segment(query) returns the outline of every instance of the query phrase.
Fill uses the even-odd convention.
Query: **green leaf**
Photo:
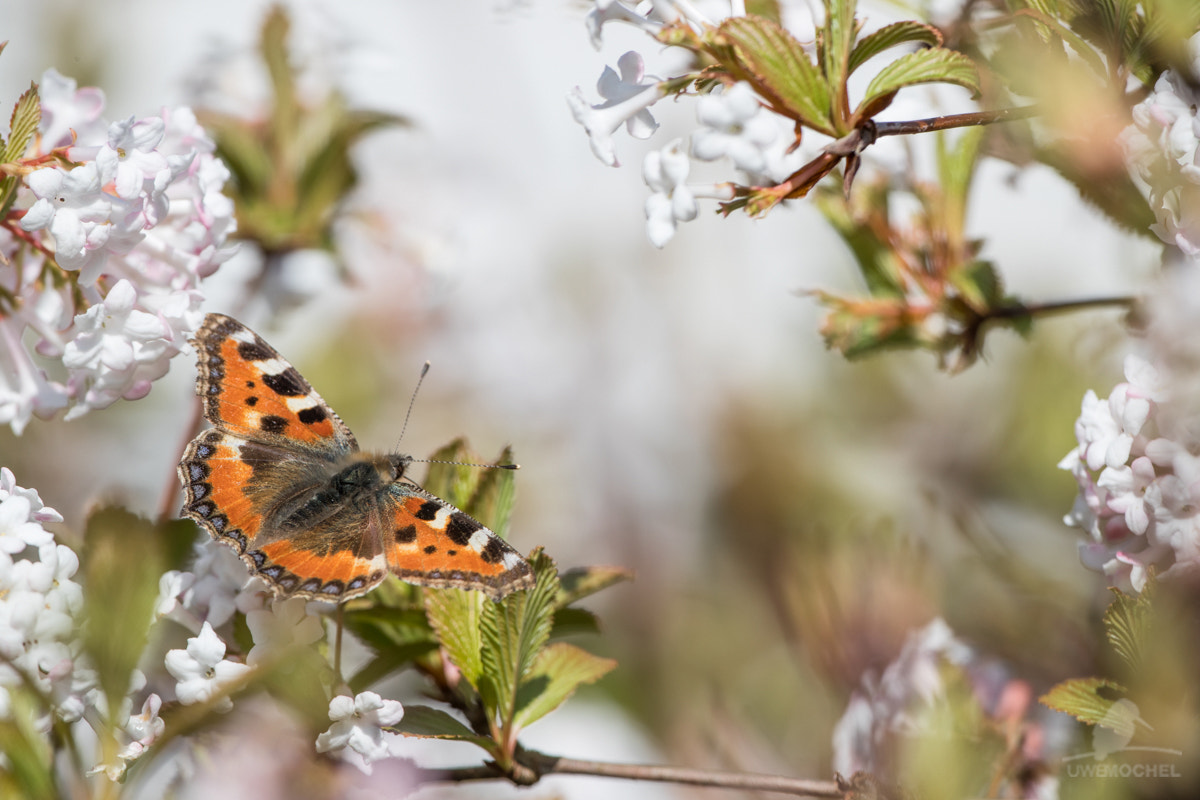
[[[101,688],[107,697],[110,709],[119,708],[129,691],[132,674],[144,649],[158,591],[158,583],[166,563],[165,548],[172,539],[191,542],[196,529],[192,521],[173,521],[156,525],[121,508],[109,507],[94,511],[87,521],[80,568],[84,595],[83,649],[91,656]]]
[[[1114,650],[1129,666],[1133,674],[1138,674],[1142,668],[1152,624],[1152,597],[1145,592],[1135,595],[1127,595],[1113,588],[1115,597],[1106,610],[1103,619],[1107,639]]]
[[[428,619],[440,642],[453,662],[462,673],[464,678],[477,690],[481,690],[481,677],[483,673],[481,621],[486,597],[480,592],[449,588],[451,589],[427,589],[425,603]]]
[[[421,738],[433,738],[469,742],[479,746],[491,753],[495,746],[491,739],[480,736],[450,714],[435,708],[419,705],[404,705],[404,714],[400,722],[390,729],[407,736]]]
[[[598,566],[570,569],[560,575],[560,588],[555,601],[556,607],[561,608],[618,583],[633,579],[635,573],[627,568]]]
[[[11,162],[21,158],[24,154],[40,122],[42,112],[38,92],[38,87],[32,83],[30,88],[23,93],[16,103],[10,121],[10,134],[7,144],[4,148],[2,161]]]
[[[1053,13],[1047,13],[1041,10],[1023,9],[1015,14],[1035,20],[1041,27],[1037,30],[1047,41],[1051,35],[1056,36],[1071,48],[1092,71],[1094,75],[1103,78],[1107,78],[1107,68],[1103,59],[1094,47],[1061,22]]]
[[[862,110],[868,108],[875,102],[905,87],[930,82],[949,83],[965,87],[977,96],[980,91],[978,72],[972,60],[961,53],[940,48],[909,53],[888,64],[871,81],[855,113],[856,121]]]
[[[554,601],[559,585],[555,563],[540,550],[535,550],[529,559],[537,580],[533,588],[512,593],[498,603],[492,602],[484,604],[481,628],[483,642],[482,659],[484,672],[492,682],[495,694],[493,698],[483,697],[492,712],[499,715],[503,724],[511,720],[515,705],[517,688],[548,639],[553,623]]]
[[[869,59],[892,47],[907,43],[920,43],[935,47],[940,46],[943,40],[938,28],[915,21],[909,20],[890,24],[864,37],[855,45],[850,57],[847,74],[851,74]]]
[[[515,501],[515,470],[494,468],[483,470],[473,495],[463,510],[502,537],[506,538]],[[499,464],[513,464],[511,447],[506,447],[494,463]]]
[[[459,437],[435,451],[430,457],[431,462],[454,462],[452,463],[429,463],[425,480],[422,485],[426,490],[460,508],[466,505],[474,491],[480,476],[477,468],[463,466],[462,462],[474,461],[478,460],[470,450],[464,438]]]
[[[738,60],[750,74],[762,94],[767,97],[779,112],[788,115],[821,132],[836,135],[830,115],[830,93],[826,83],[800,44],[784,28],[766,19],[746,16],[729,18],[720,26],[719,33],[732,44]]]
[[[1051,709],[1070,714],[1081,721],[1092,725],[1107,721],[1113,706],[1125,692],[1124,687],[1114,682],[1100,678],[1088,678],[1084,679],[1071,679],[1057,684],[1038,700]]]
[[[1003,300],[1002,285],[1000,277],[992,263],[984,260],[975,260],[953,271],[949,276],[948,282],[959,292],[963,301],[977,314],[983,314],[996,306]]]
[[[438,645],[432,640],[388,647],[382,650],[370,661],[360,669],[347,682],[355,694],[365,691],[379,681],[392,675],[402,669],[417,658],[437,649]]]
[[[848,116],[846,83],[850,73],[849,66],[851,53],[857,31],[855,20],[856,0],[825,0],[825,23],[821,38],[824,74],[833,103],[832,119],[842,135],[850,131],[845,125]]]
[[[986,130],[982,126],[963,130],[955,139],[952,146],[947,146],[948,138],[944,132],[939,132],[937,142],[938,172],[944,204],[942,225],[949,235],[959,242],[965,234],[965,219],[970,186],[975,173],[975,167]]]
[[[4,767],[0,771],[0,796],[19,798],[26,800],[54,800],[63,796],[56,785],[53,755],[50,745],[51,738],[37,729],[36,718],[44,716],[45,710],[40,703],[32,703],[28,692],[12,688],[9,692],[11,706],[6,719],[0,722],[0,752],[4,757]]]
[[[600,626],[598,618],[594,613],[580,608],[560,608],[554,612],[553,625],[550,638],[552,640],[583,633],[600,633]]]
[[[580,685],[593,683],[616,667],[617,662],[611,659],[601,658],[570,644],[556,643],[545,647],[538,655],[518,690],[517,711],[514,720],[517,725],[523,728],[554,710],[573,694]]]

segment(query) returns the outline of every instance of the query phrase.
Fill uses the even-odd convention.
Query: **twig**
[[[916,120],[897,122],[876,122],[876,136],[885,136],[915,134],[961,127],[984,125],[1029,118],[1039,113],[1041,109],[1033,105],[1021,107],[975,112]]]
[[[840,798],[845,792],[833,781],[820,781],[750,773],[738,773],[665,766],[613,763],[560,757],[529,750],[519,750],[514,770],[506,774],[493,764],[437,770],[422,770],[422,782],[457,782],[504,779],[520,785],[531,785],[547,774],[564,774],[673,783],[696,786],[782,793],[800,796]]]

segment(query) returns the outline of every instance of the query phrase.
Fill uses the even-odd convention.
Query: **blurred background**
[[[666,102],[653,109],[663,127],[648,143],[617,134],[620,170],[597,162],[563,98],[577,84],[591,97],[602,68],[636,47],[652,74],[667,74],[671,56],[638,32],[609,25],[601,53],[590,47],[582,19],[591,3],[535,1],[427,3],[291,2],[294,51],[314,86],[337,86],[354,105],[405,115],[413,125],[370,135],[353,152],[362,181],[337,232],[350,279],[322,257],[291,256],[282,311],[242,300],[261,263],[248,247],[208,281],[209,310],[236,313],[295,363],[370,449],[393,449],[422,362],[433,361],[400,450],[422,456],[461,434],[487,459],[511,443],[522,467],[511,540],[522,552],[542,544],[561,566],[612,564],[635,569],[637,578],[592,600],[607,628],[588,648],[619,659],[621,668],[529,732],[528,744],[566,755],[829,777],[831,730],[866,670],[879,670],[896,656],[908,632],[941,615],[965,642],[1005,661],[1039,693],[1064,677],[1096,672],[1094,622],[1108,598],[1101,579],[1078,565],[1077,531],[1061,525],[1077,487],[1055,464],[1074,444],[1072,426],[1087,387],[1103,396],[1120,377],[1124,335],[1118,312],[1095,312],[1037,324],[1027,340],[1005,332],[989,338],[984,359],[959,376],[938,371],[931,355],[902,353],[851,364],[825,349],[817,332],[821,312],[804,290],[857,291],[850,254],[811,204],[794,200],[762,220],[718,216],[710,205],[660,251],[644,235],[642,156],[694,127],[693,106]],[[48,67],[105,91],[109,120],[222,97],[222,110],[252,115],[267,95],[255,52],[266,1],[45,0],[6,6],[0,96],[8,104]],[[1115,230],[1048,169],[985,164],[974,190],[968,228],[1022,299],[1046,302],[1130,293],[1155,272],[1159,247]],[[2,460],[78,531],[88,505],[103,496],[150,515],[176,483],[174,466],[191,431],[194,367],[185,354],[145,400],[118,404],[69,424],[34,422],[20,439],[0,430]],[[884,116],[896,120],[973,110],[964,96],[913,91]],[[691,797],[692,790],[595,782],[595,790]],[[872,26],[912,14],[896,6],[861,4]],[[586,797],[586,782],[569,778],[533,791]],[[425,747],[425,763],[463,763],[472,753]],[[499,793],[493,786],[425,792]]]

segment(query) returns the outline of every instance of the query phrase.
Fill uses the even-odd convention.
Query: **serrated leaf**
[[[1137,595],[1128,595],[1114,589],[1115,598],[1106,610],[1103,619],[1107,639],[1114,650],[1129,666],[1135,675],[1140,670],[1150,629],[1152,609],[1151,598],[1144,593]]]
[[[780,113],[786,114],[821,132],[836,135],[830,115],[830,93],[825,81],[800,44],[788,31],[770,20],[748,16],[730,18],[720,25],[719,31],[733,46],[741,65],[754,77],[756,86],[772,103]]]
[[[480,736],[453,716],[442,710],[420,705],[405,705],[402,720],[390,729],[407,736],[421,738],[433,738],[468,742],[478,745],[489,752],[493,752],[494,744],[489,738]]]
[[[489,711],[500,716],[502,723],[510,720],[514,709],[517,688],[548,639],[553,623],[554,601],[559,585],[555,563],[540,550],[535,550],[529,559],[537,581],[532,589],[512,593],[499,602],[485,604],[481,620],[483,670],[493,683],[495,693]]]
[[[506,539],[513,508],[515,504],[515,470],[495,468],[483,470],[473,495],[463,510],[502,537]],[[510,447],[505,447],[494,464],[511,464],[513,455]]]
[[[439,641],[465,678],[477,691],[481,690],[480,680],[483,672],[481,622],[485,600],[481,592],[452,589],[426,589],[426,612],[430,623]]]
[[[916,21],[908,20],[890,24],[862,38],[854,47],[849,60],[848,74],[851,74],[869,59],[893,47],[907,43],[918,43],[936,47],[942,44],[942,36],[938,28]]]
[[[1059,683],[1038,699],[1041,703],[1052,709],[1070,714],[1083,722],[1093,725],[1106,721],[1113,706],[1127,690],[1119,684],[1102,678],[1087,678],[1083,679],[1072,679]],[[1112,696],[1105,697],[1102,692]]]
[[[559,577],[560,589],[555,600],[556,607],[561,608],[618,583],[633,580],[634,572],[626,568],[595,566],[594,567],[574,568],[562,573]]]
[[[930,82],[947,83],[963,86],[977,96],[980,91],[978,72],[970,58],[958,52],[937,48],[907,54],[888,64],[872,79],[855,114],[855,120],[859,121],[859,114],[875,102],[905,87]]]
[[[616,661],[594,655],[573,645],[557,642],[542,649],[533,663],[529,673],[522,682],[517,694],[517,711],[513,721],[522,729],[554,710],[572,695],[580,685],[593,683],[616,667]]]
[[[430,462],[449,462],[447,463],[429,463],[425,481],[421,484],[426,490],[460,508],[466,505],[474,492],[479,479],[479,470],[474,467],[464,466],[463,462],[475,462],[479,460],[469,448],[464,438],[458,437],[437,450],[430,457]]]
[[[832,101],[831,113],[835,126],[839,126],[846,121],[848,116],[846,83],[849,76],[849,61],[857,30],[855,20],[856,0],[825,0],[825,21],[821,38],[823,63],[823,71]],[[839,135],[849,131],[839,129]]]
[[[31,84],[30,88],[23,93],[14,107],[10,121],[10,134],[3,152],[3,162],[10,162],[22,158],[32,137],[36,131],[41,119],[41,105],[36,84]]]
[[[158,583],[166,562],[164,547],[173,537],[191,542],[195,527],[190,521],[175,521],[156,525],[121,508],[109,507],[95,510],[87,520],[80,570],[84,601],[83,646],[94,664],[100,686],[108,699],[109,708],[119,708],[130,689],[132,674],[145,646],[158,592]]]

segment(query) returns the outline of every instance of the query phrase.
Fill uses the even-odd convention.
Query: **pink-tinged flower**
[[[333,724],[316,739],[316,750],[321,753],[341,751],[348,748],[361,756],[360,768],[370,775],[372,762],[392,756],[395,742],[400,738],[397,734],[386,732],[381,728],[397,724],[403,717],[403,707],[399,702],[382,698],[376,693],[367,691],[352,697],[339,695],[332,698],[329,708],[329,717]]]
[[[91,409],[103,408],[120,398],[139,399],[148,393],[152,382],[166,372],[169,358],[180,350],[172,330],[161,317],[136,308],[138,297],[134,285],[125,279],[115,284],[103,301],[76,318],[76,337],[65,346],[62,363],[72,372],[72,388],[82,401],[68,412],[67,419],[76,418]]]
[[[188,639],[186,650],[172,649],[165,655],[165,667],[177,681],[176,696],[183,705],[206,702],[230,685],[242,679],[252,669],[247,665],[225,660],[226,645],[216,634],[210,624],[205,622],[198,636]],[[228,697],[223,697],[216,706],[217,711],[227,711],[232,709],[232,700]]]
[[[739,82],[719,93],[712,93],[701,98],[697,106],[697,118],[703,127],[692,136],[692,154],[702,161],[712,161],[727,155],[738,168],[752,175],[763,174],[768,164],[765,149],[779,138],[779,131],[769,112],[765,111],[748,83]]]
[[[79,270],[102,263],[105,247],[112,236],[115,198],[103,190],[106,180],[97,162],[88,162],[69,170],[56,167],[36,170],[27,179],[27,184],[38,199],[21,220],[21,227],[27,231],[46,229],[54,239],[56,260],[63,269]],[[88,271],[88,284],[92,283],[99,274],[97,269]]]
[[[93,141],[104,133],[106,125],[101,116],[105,102],[103,90],[93,87],[78,89],[75,80],[63,76],[54,69],[49,69],[43,74],[38,90],[42,112],[39,127],[42,137],[42,148],[46,151],[72,144],[72,132],[82,141]]]
[[[152,117],[140,120],[132,116],[125,120],[116,122],[109,126],[107,143],[99,149],[94,158],[104,171],[113,175],[114,190],[119,198],[134,199],[144,194],[154,196],[160,195],[173,177],[171,166],[166,155],[157,149],[164,137],[164,123],[162,119]]]
[[[15,433],[20,434],[34,415],[48,416],[67,405],[69,399],[66,388],[61,384],[48,379],[44,371],[36,365],[20,338],[25,325],[21,319],[0,317],[0,425],[9,425]]]
[[[645,79],[642,57],[633,50],[624,54],[618,61],[620,75],[607,66],[597,84],[597,91],[606,101],[597,105],[589,105],[578,86],[567,97],[573,116],[586,130],[593,153],[607,166],[619,166],[611,136],[624,123],[629,134],[637,138],[648,138],[659,126],[647,109],[664,96],[657,79]]]

